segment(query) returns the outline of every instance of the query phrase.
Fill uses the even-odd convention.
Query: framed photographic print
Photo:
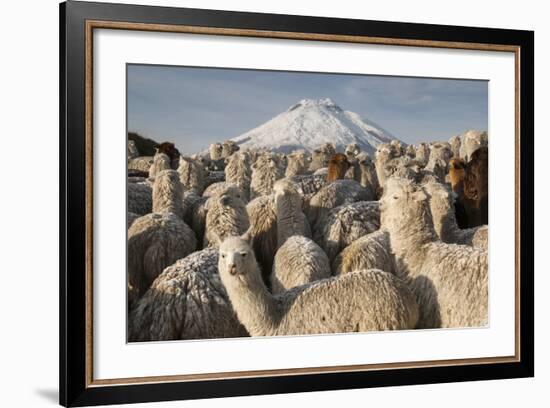
[[[60,5],[60,182],[61,186],[60,301],[60,404],[78,406],[524,377],[534,376],[533,155],[534,32],[525,31],[68,1]]]

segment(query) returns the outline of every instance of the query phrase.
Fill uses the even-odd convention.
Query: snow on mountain
[[[325,143],[330,142],[336,145],[337,150],[342,151],[347,144],[356,143],[364,150],[372,154],[380,143],[386,143],[396,138],[388,132],[372,122],[361,118],[357,113],[343,110],[329,98],[316,100],[304,99],[292,106],[287,110],[261,125],[233,139],[243,148],[266,149],[278,152],[288,153],[296,149],[304,149],[310,152]]]

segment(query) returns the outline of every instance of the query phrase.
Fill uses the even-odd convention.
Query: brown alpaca
[[[466,170],[467,166],[464,160],[459,158],[452,158],[449,163],[449,174],[452,190],[456,195],[456,199],[454,205],[456,222],[459,228],[463,229],[468,228],[470,222],[468,218],[468,214],[465,207],[464,188],[464,179],[466,175]]]
[[[328,167],[327,182],[331,182],[340,179],[344,179],[347,171],[351,166],[345,154],[339,153],[335,153],[329,161]]]
[[[466,172],[463,183],[463,190],[465,206],[468,213],[469,223],[469,227],[473,227],[488,224],[488,147],[481,147],[472,153],[471,158],[467,165]]]
[[[451,184],[452,189],[459,197],[463,198],[463,182],[466,172],[466,164],[464,160],[459,158],[452,158],[449,163],[449,176]]]
[[[180,153],[173,143],[169,142],[163,142],[156,147],[158,153],[164,153],[169,157],[172,164],[172,168],[176,169],[177,169],[177,162],[179,161]],[[175,164],[175,168],[174,167]]]

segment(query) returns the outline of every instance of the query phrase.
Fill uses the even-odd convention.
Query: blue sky
[[[128,65],[128,129],[159,141],[173,141],[183,154],[195,153],[207,147],[209,143],[237,136],[263,123],[304,98],[315,99],[329,97],[343,109],[352,111],[372,121],[407,143],[417,143],[421,141],[443,140],[469,129],[488,129],[488,82],[463,80],[310,73],[139,65]]]

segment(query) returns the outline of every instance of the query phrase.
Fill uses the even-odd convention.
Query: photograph
[[[303,336],[407,330],[490,328],[488,258],[489,226],[489,81],[478,79],[355,74],[344,72],[314,72],[126,63],[126,227],[127,231],[126,282],[126,329],[127,343],[282,336]]]

